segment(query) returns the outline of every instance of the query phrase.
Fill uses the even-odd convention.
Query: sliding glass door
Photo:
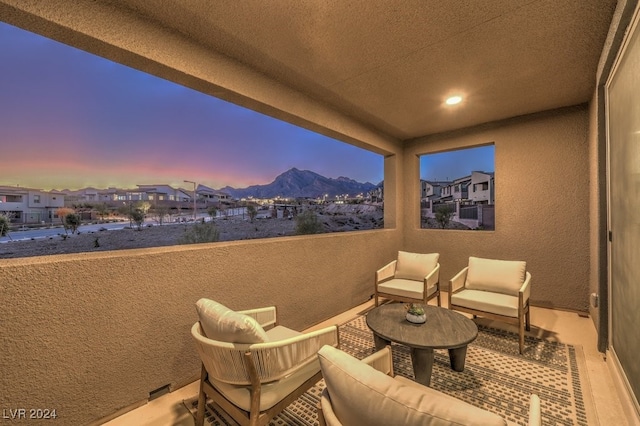
[[[607,101],[609,148],[609,217],[610,241],[609,245],[610,295],[610,347],[625,377],[629,390],[635,397],[636,407],[640,396],[640,363],[637,358],[640,353],[640,32],[638,28],[636,15],[635,23],[607,87]]]

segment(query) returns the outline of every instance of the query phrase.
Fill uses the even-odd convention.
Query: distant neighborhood
[[[363,184],[344,178],[333,179],[325,178],[312,172],[292,169],[275,178],[274,182],[268,185],[258,185],[251,187],[254,191],[228,189],[228,191],[216,190],[207,186],[188,181],[194,188],[176,188],[167,184],[141,184],[132,189],[111,188],[101,189],[90,187],[74,190],[69,189],[48,191],[17,186],[0,186],[0,213],[9,215],[13,224],[51,224],[58,220],[57,211],[64,207],[72,208],[85,220],[91,220],[124,211],[137,203],[146,202],[151,209],[162,210],[167,216],[176,216],[193,214],[197,211],[206,213],[212,207],[216,209],[236,208],[249,203],[259,206],[287,205],[287,192],[298,195],[290,198],[304,198],[314,202],[334,202],[343,203],[355,200],[367,200],[382,201],[382,185]],[[264,198],[258,198],[248,194],[252,192],[272,195]],[[230,192],[242,192],[246,197],[234,197]],[[355,193],[363,188],[369,189],[367,193]],[[318,181],[325,183],[318,188]],[[315,188],[314,192],[305,187]],[[282,193],[276,196],[274,191]]]
[[[167,184],[141,184],[132,189],[111,188],[101,189],[90,187],[74,190],[65,189],[48,191],[17,186],[0,186],[0,214],[7,214],[14,225],[52,224],[59,220],[56,212],[63,207],[72,208],[80,215],[82,220],[92,220],[119,213],[126,217],[126,210],[137,203],[144,202],[150,209],[149,214],[160,211],[170,219],[211,212],[211,208],[223,212],[228,209],[250,205],[272,209],[273,217],[281,217],[294,200],[310,203],[351,203],[355,202],[382,203],[384,199],[383,184],[363,184],[346,178],[330,179],[309,171],[292,169],[276,177],[273,183],[241,189],[226,188],[219,190],[189,181],[195,188],[174,187]],[[444,225],[436,220],[439,211],[448,211],[448,221],[456,225],[457,229],[495,229],[495,185],[494,172],[474,171],[469,175],[449,181],[421,180],[420,190],[421,210],[421,228],[454,227]]]
[[[115,212],[121,206],[140,201],[148,201],[154,205],[159,204],[179,210],[193,208],[194,192],[183,188],[174,188],[169,185],[137,185],[137,189],[122,189],[116,188],[98,189],[90,187],[76,190],[44,191],[39,189],[9,186],[0,186],[0,212],[9,213],[13,223],[33,224],[38,223],[51,223],[57,218],[56,211],[63,207],[71,207],[86,215],[98,214],[101,207]],[[230,199],[229,195],[201,185],[196,189],[196,196],[200,203],[219,202]]]
[[[451,181],[437,181],[421,180],[421,228],[444,228],[444,222],[456,222],[461,225],[457,229],[474,229],[495,230],[495,181],[494,172],[472,171],[470,175],[458,178]],[[442,219],[444,212],[450,216],[446,220]]]

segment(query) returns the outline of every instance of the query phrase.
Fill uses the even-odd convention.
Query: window
[[[90,237],[86,250],[107,250],[136,247],[136,240],[150,240],[135,233],[122,238],[118,246],[109,247],[90,231],[116,229],[123,234],[138,228],[149,235],[161,234],[156,245],[211,241],[276,237],[305,233],[358,231],[383,227],[383,156],[261,114],[121,65],[0,22],[0,39],[10,40],[0,54],[3,77],[0,81],[0,124],[7,139],[25,141],[11,146],[6,154],[13,160],[3,167],[3,175],[19,180],[19,186],[64,192],[63,208],[72,208],[83,220],[78,238]],[[60,141],[54,151],[41,145],[52,140]],[[47,164],[47,173],[38,174],[42,164]],[[23,126],[26,116],[36,126]],[[62,226],[60,216],[49,225]],[[0,176],[0,186],[9,185]],[[18,244],[13,244],[11,252],[17,252]]]
[[[494,144],[445,152],[425,154],[420,157],[420,168],[421,188],[427,186],[433,189],[427,194],[423,193],[420,205],[421,227],[439,229],[495,230]]]
[[[33,198],[33,203],[35,204],[39,204],[41,202],[40,195],[34,195]]]

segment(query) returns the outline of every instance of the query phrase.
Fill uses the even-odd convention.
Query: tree
[[[453,206],[446,204],[440,204],[436,209],[435,218],[438,223],[442,229],[445,229],[449,224],[455,212]]]
[[[247,213],[249,217],[251,223],[253,223],[254,220],[257,215],[257,210],[255,206],[251,204],[247,206]]]
[[[134,206],[134,210],[139,210],[145,215],[147,214],[151,207],[151,203],[147,201],[138,201]]]
[[[323,229],[323,225],[318,219],[317,215],[311,210],[307,210],[295,217],[296,223],[296,234],[301,235],[322,233]]]
[[[65,234],[67,234],[68,226],[65,219],[68,214],[70,214],[74,213],[74,210],[70,208],[66,207],[61,207],[57,209],[56,208],[55,214],[60,220],[63,227],[65,231]]]
[[[7,235],[9,231],[10,221],[10,217],[8,213],[0,213],[0,236],[5,236]]]
[[[130,216],[131,221],[136,224],[138,230],[141,230],[143,222],[144,222],[145,214],[143,210],[139,208],[136,208],[131,211]]]
[[[96,212],[101,218],[102,221],[104,221],[106,216],[109,214],[109,209],[106,203],[100,203],[96,205],[95,204],[94,208]]]
[[[207,212],[211,218],[213,220],[214,220],[217,214],[218,210],[219,209],[215,206],[210,206],[209,208],[208,206]]]
[[[117,213],[122,216],[127,217],[129,216],[129,212],[131,208],[129,204],[123,204],[117,207]]]
[[[65,231],[67,228],[71,229],[72,234],[76,234],[77,230],[81,223],[81,219],[79,214],[73,212],[65,215],[64,219],[65,227]]]
[[[168,206],[164,204],[159,204],[161,205],[157,205],[152,209],[151,210],[151,214],[154,220],[160,225],[162,225],[166,216],[169,216],[169,208]]]

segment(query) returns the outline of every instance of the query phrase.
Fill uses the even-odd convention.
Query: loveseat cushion
[[[423,281],[426,276],[434,270],[438,262],[439,257],[439,253],[422,254],[420,253],[413,253],[402,251],[398,252],[395,274],[395,278],[412,280]]]
[[[468,289],[486,291],[506,294],[511,295],[517,295],[519,290],[524,282],[526,273],[526,262],[522,261],[513,261],[486,259],[474,257],[470,257],[469,260],[467,276],[465,286]]]
[[[202,298],[195,304],[202,328],[207,338],[214,340],[231,343],[260,343],[270,341],[264,330],[255,319],[247,315],[236,312],[219,303],[209,299]]]
[[[333,413],[343,426],[375,425],[505,425],[506,423],[501,417],[421,385],[417,387],[407,385],[375,369],[338,349],[325,345],[318,353],[321,367]]]

